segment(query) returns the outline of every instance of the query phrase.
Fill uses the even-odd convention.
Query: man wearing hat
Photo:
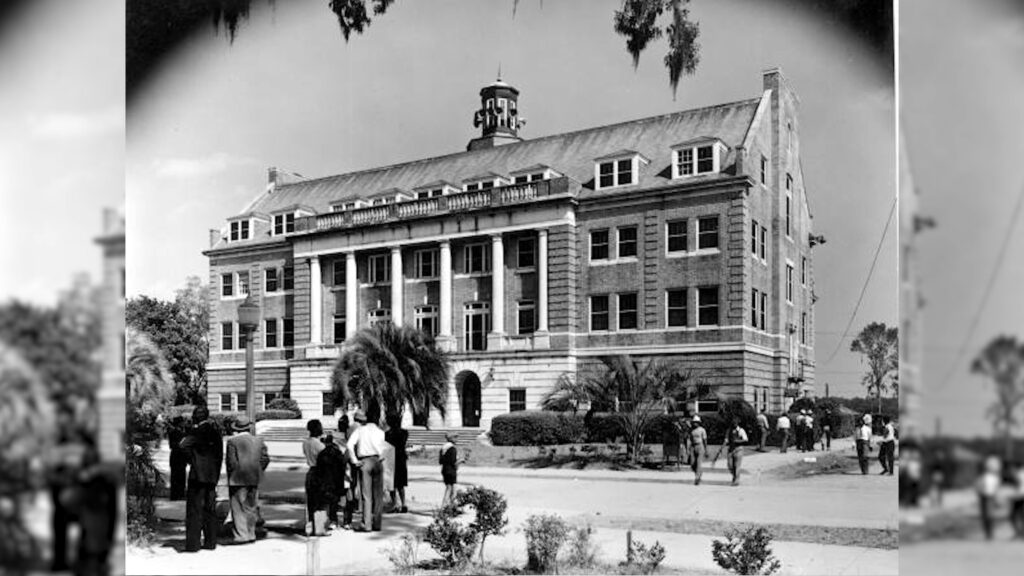
[[[350,461],[360,469],[360,484],[362,488],[363,522],[360,532],[381,531],[383,508],[383,462],[385,446],[385,433],[377,425],[375,419],[370,420],[364,412],[359,409],[352,419],[361,424],[350,437],[347,444]]]
[[[242,414],[232,423],[231,430],[234,434],[227,440],[226,453],[226,465],[228,480],[230,509],[233,522],[233,535],[235,544],[251,543],[257,539],[255,531],[258,514],[258,486],[270,461],[266,445],[263,440],[250,433],[250,420]]]
[[[186,492],[186,552],[198,552],[201,547],[210,550],[216,549],[218,522],[216,511],[216,487],[219,480],[223,457],[222,435],[217,423],[209,419],[209,411],[205,405],[199,405],[193,411],[194,427],[179,445],[189,460],[190,467]]]
[[[701,481],[702,473],[702,460],[708,452],[707,447],[707,433],[703,426],[699,415],[694,415],[692,421],[692,426],[690,430],[688,441],[691,455],[691,467],[695,475],[694,484],[699,485]]]

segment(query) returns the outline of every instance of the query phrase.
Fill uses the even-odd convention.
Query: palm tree
[[[862,354],[868,360],[868,369],[862,380],[869,393],[874,392],[878,401],[878,412],[881,412],[881,393],[888,389],[898,371],[898,329],[894,327],[887,327],[884,323],[872,322],[863,329],[851,343],[850,350]]]
[[[427,414],[432,407],[445,416],[448,396],[450,365],[447,354],[438,347],[434,338],[419,330],[408,326],[396,326],[389,322],[362,329],[346,342],[331,377],[335,407],[346,407],[352,404],[359,405],[372,419],[401,417],[408,405],[417,414]]]
[[[997,401],[990,406],[987,414],[992,418],[994,426],[997,430],[1001,429],[1004,437],[1007,458],[1012,457],[1012,430],[1019,423],[1016,416],[1017,408],[1024,399],[1024,343],[1019,344],[1015,337],[999,336],[991,341],[972,362],[971,368],[972,372],[984,375],[992,379],[996,386]]]

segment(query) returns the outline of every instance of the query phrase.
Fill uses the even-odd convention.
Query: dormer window
[[[463,181],[463,191],[469,192],[474,191],[486,190],[501,186],[507,183],[506,179],[502,175],[491,172],[482,175],[469,178]]]
[[[251,238],[251,219],[232,221],[230,224],[230,233],[229,240],[232,242],[243,240],[247,240]]]
[[[288,212],[290,213],[278,214],[273,215],[273,235],[277,236],[294,232],[295,228],[295,222],[296,212]]]
[[[548,166],[539,164],[509,173],[511,174],[513,184],[522,184],[561,177],[562,175]]]
[[[725,145],[717,139],[701,139],[680,144],[673,147],[673,178],[681,178],[690,176],[717,173],[721,170],[721,165],[726,149]]]
[[[438,180],[413,189],[414,198],[420,200],[438,197],[461,191],[460,188],[444,180]]]
[[[639,180],[639,168],[641,163],[648,164],[649,160],[639,153],[634,151],[623,151],[612,155],[596,159],[595,172],[596,189],[603,189],[636,184]]]
[[[331,212],[342,212],[351,211],[361,207],[364,205],[364,202],[357,200],[352,201],[337,202],[331,205]]]
[[[384,197],[380,198],[376,198],[371,201],[371,206],[380,206],[389,204],[392,198]]]
[[[425,199],[429,198],[438,197],[444,195],[444,188],[434,188],[436,189],[425,190],[421,190],[416,192],[416,199]]]

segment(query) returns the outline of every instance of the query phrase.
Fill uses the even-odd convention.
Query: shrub
[[[619,565],[630,568],[629,573],[652,574],[663,561],[665,557],[665,548],[657,541],[649,548],[642,542],[638,540],[631,540],[627,561]]]
[[[266,408],[268,410],[288,410],[297,414],[296,418],[301,418],[301,410],[296,401],[290,398],[279,397],[273,399],[267,403]]]
[[[230,432],[232,426],[237,420],[238,416],[244,414],[240,412],[218,412],[216,413],[211,413],[209,418],[217,424],[222,434],[226,434]]]
[[[490,433],[493,444],[499,446],[529,446],[576,443],[584,440],[585,432],[582,417],[577,415],[546,411],[520,411],[514,413],[499,415],[492,420]]]
[[[459,509],[465,506],[472,506],[475,511],[475,519],[469,526],[479,535],[480,561],[483,562],[484,545],[486,538],[490,535],[501,535],[509,521],[506,515],[507,505],[506,499],[499,492],[480,486],[473,486],[469,489],[461,491],[456,495],[456,504]]]
[[[528,569],[536,573],[546,574],[557,572],[557,556],[560,549],[568,537],[569,527],[558,515],[532,515],[527,518],[524,528],[527,543],[528,563]]]
[[[301,418],[301,414],[290,410],[278,409],[267,409],[269,410],[260,411],[255,413],[254,418],[256,422],[267,420],[288,420]]]
[[[745,530],[730,529],[726,534],[727,541],[713,540],[712,545],[712,554],[716,563],[725,570],[744,575],[769,575],[781,569],[781,563],[773,556],[770,547],[773,537],[769,531],[762,527],[751,527]]]
[[[568,553],[565,559],[566,564],[571,567],[587,569],[595,566],[597,559],[598,549],[592,538],[594,531],[590,525],[575,527],[571,532],[568,538]]]
[[[474,555],[477,543],[477,531],[469,526],[465,526],[455,520],[459,512],[456,507],[450,506],[437,510],[433,517],[433,521],[426,529],[424,533],[424,539],[442,559],[449,568],[458,568],[464,566]]]
[[[395,569],[395,573],[403,575],[415,573],[415,569],[418,563],[418,549],[421,542],[419,533],[413,532],[407,532],[400,537],[397,541],[393,541],[390,545],[379,550],[389,559]]]

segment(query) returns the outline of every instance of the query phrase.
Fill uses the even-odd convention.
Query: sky
[[[620,0],[584,0],[520,4],[514,19],[511,1],[443,0],[428,3],[399,0],[362,35],[345,44],[331,13],[319,2],[277,3],[273,10],[259,2],[233,43],[210,30],[196,34],[134,99],[128,112],[126,170],[129,295],[145,294],[168,299],[190,274],[207,278],[208,228],[219,228],[265,189],[267,167],[276,166],[312,178],[460,151],[475,134],[472,122],[480,87],[494,80],[500,64],[503,79],[520,89],[520,114],[529,120],[521,136],[529,138],[760,96],[763,69],[779,66],[801,97],[803,168],[817,233],[825,234],[828,243],[816,249],[818,383],[830,382],[833,395],[864,395],[859,379],[865,367],[840,339],[870,265],[896,191],[894,81],[842,27],[785,3],[726,0],[691,3],[691,16],[700,22],[701,61],[695,75],[684,77],[674,100],[663,63],[665,40],[653,42],[634,71],[623,39],[612,31],[612,15]],[[894,221],[851,333],[873,320],[894,324],[897,317],[896,226]],[[839,343],[840,350],[831,363],[824,364]]]
[[[901,109],[910,165],[922,213],[935,219],[938,226],[919,235],[924,340],[922,426],[932,432],[938,418],[943,432],[960,435],[988,435],[993,429],[983,413],[995,399],[995,388],[983,377],[969,373],[970,362],[989,341],[1001,334],[1024,338],[1024,308],[1019,297],[1024,280],[1024,224],[1019,217],[1008,239],[1007,250],[986,305],[981,308],[985,287],[996,266],[999,248],[1011,227],[1011,212],[1017,197],[1024,192],[1024,66],[1024,3],[1014,0],[989,0],[966,2],[951,0],[904,0],[900,17]],[[974,315],[980,314],[976,331],[959,356]],[[934,33],[938,30],[957,31],[950,35]]]
[[[95,284],[99,282],[103,255],[93,240],[102,233],[102,208],[124,205],[124,5],[106,0],[33,0],[0,25],[0,142],[0,271],[0,302],[13,298],[41,305],[55,304],[59,291],[70,286],[76,273],[87,273]]]

